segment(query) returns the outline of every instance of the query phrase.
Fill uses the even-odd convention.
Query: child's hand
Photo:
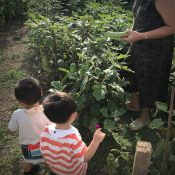
[[[104,134],[101,130],[101,128],[100,128],[96,130],[93,137],[93,142],[97,144],[100,144],[103,140],[105,136],[105,132]]]

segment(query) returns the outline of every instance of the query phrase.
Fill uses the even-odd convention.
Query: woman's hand
[[[129,29],[127,33],[123,38],[122,36],[122,40],[127,42],[131,44],[140,40],[147,39],[145,37],[145,33],[141,33],[136,31],[130,30]]]

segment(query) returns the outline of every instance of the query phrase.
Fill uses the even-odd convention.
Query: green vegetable
[[[106,36],[111,38],[112,39],[118,39],[127,34],[127,31],[121,32],[114,32],[108,31],[107,33],[106,31]]]

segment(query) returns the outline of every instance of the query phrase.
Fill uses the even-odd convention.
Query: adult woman
[[[132,81],[130,90],[132,93],[132,97],[130,102],[127,107],[132,110],[141,110],[140,117],[134,121],[129,125],[130,129],[134,130],[138,130],[148,124],[150,119],[150,109],[154,107],[156,101],[163,101],[167,98],[168,84],[171,65],[173,54],[173,42],[175,30],[175,0],[135,0],[133,8],[134,16],[134,22],[133,29],[128,31],[128,34],[122,39],[131,44],[131,69],[135,71],[135,74],[131,77]]]

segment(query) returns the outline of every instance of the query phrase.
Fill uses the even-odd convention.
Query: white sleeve
[[[18,130],[19,126],[17,119],[17,114],[16,116],[14,112],[12,116],[12,117],[8,125],[8,129],[9,129],[14,132]]]

